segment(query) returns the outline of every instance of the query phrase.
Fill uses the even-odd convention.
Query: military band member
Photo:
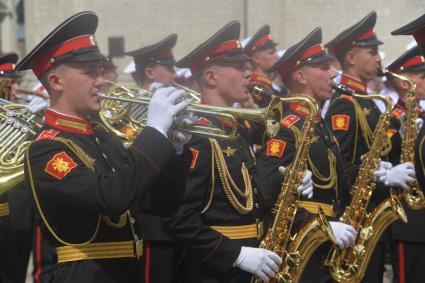
[[[160,83],[165,86],[171,86],[173,81],[175,72],[174,70],[175,60],[171,49],[175,46],[177,39],[177,34],[170,34],[169,36],[154,44],[140,48],[136,50],[127,52],[126,55],[133,57],[135,64],[135,76],[137,77],[137,81],[140,87],[144,89],[150,89],[152,82]]]
[[[0,258],[0,282],[25,282],[27,268],[32,242],[32,215],[30,201],[25,201],[29,198],[23,192],[23,184],[19,184],[8,191],[0,194],[0,248],[2,256]],[[16,93],[18,86],[17,82],[20,77],[15,68],[18,58],[17,54],[13,53],[8,53],[0,55],[0,98],[13,103],[16,99]]]
[[[338,222],[337,218],[341,215],[348,200],[348,185],[345,177],[343,163],[334,136],[318,112],[317,115],[313,141],[309,150],[307,176],[312,177],[312,194],[308,198],[304,197],[300,203],[301,208],[296,218],[301,222],[295,225],[301,229],[304,220],[318,213],[318,208],[321,207],[329,220],[340,248],[347,247],[354,242],[356,231],[351,226]],[[314,99],[318,104],[330,98],[332,91],[332,80],[335,74],[330,65],[331,58],[321,45],[322,33],[320,28],[316,28],[308,36],[288,49],[282,57],[272,66],[270,70],[280,75],[291,96],[304,96]],[[293,161],[299,136],[297,133],[301,133],[306,118],[310,113],[308,108],[302,103],[293,102],[285,106],[284,112],[286,116],[281,122],[281,128],[277,136],[266,141],[257,162],[259,174],[266,185],[266,191],[269,195],[264,198],[276,201],[281,189],[283,178],[276,170],[281,166],[288,167]],[[330,278],[321,271],[321,266],[329,251],[329,246],[323,246],[317,250],[310,260],[304,272],[300,282],[324,282]],[[270,211],[274,206],[266,208]]]
[[[167,88],[160,90],[152,97],[148,112],[147,125],[128,150],[123,148],[118,138],[100,129],[94,129],[86,116],[97,113],[101,108],[98,93],[105,84],[102,74],[102,66],[106,57],[100,53],[94,35],[99,20],[94,12],[80,12],[65,20],[47,36],[19,63],[17,70],[31,69],[47,90],[51,99],[51,107],[46,110],[44,127],[36,140],[27,148],[25,164],[25,179],[32,196],[43,235],[56,249],[58,264],[50,274],[50,282],[141,282],[139,259],[142,255],[142,244],[136,230],[130,209],[147,211],[161,216],[172,215],[184,193],[184,182],[189,165],[185,160],[186,150],[178,157],[176,151],[182,152],[182,143],[171,143],[166,136],[176,114],[188,104],[184,101],[176,103],[182,92]]]
[[[250,78],[250,82],[249,86],[250,90],[255,86],[262,88],[271,95],[274,94],[272,83],[275,73],[268,73],[267,70],[271,68],[274,63],[279,59],[276,48],[277,43],[274,42],[270,33],[270,25],[263,25],[249,40],[244,47],[245,52],[251,59],[252,72]],[[268,105],[270,101],[270,98],[251,90],[251,94],[256,104],[260,107],[264,107]]]
[[[408,209],[409,222],[401,227],[394,226],[393,236],[396,241],[399,240],[397,244],[396,250],[398,257],[398,261],[393,264],[395,276],[395,282],[423,282],[425,277],[425,272],[422,264],[424,260],[424,244],[423,242],[425,229],[423,223],[424,212],[421,210],[412,212]],[[412,57],[408,56],[405,60],[401,57],[401,62],[404,71],[403,75],[406,75],[417,84],[415,94],[417,97],[424,93],[425,73],[424,69],[425,64],[422,56],[425,56],[425,14],[410,23],[392,32],[393,35],[404,34],[409,34],[413,35],[418,45],[415,49],[409,51],[407,55],[411,54]],[[425,159],[424,154],[425,127],[422,127],[417,137],[415,148],[415,169],[418,182],[423,191],[425,187],[425,183],[424,170],[425,166],[423,160]],[[421,49],[422,54],[418,54],[417,49]]]
[[[180,282],[249,282],[252,273],[263,279],[271,278],[277,271],[282,260],[274,253],[254,247],[258,246],[258,240],[261,235],[261,215],[258,188],[251,175],[254,168],[254,160],[246,143],[241,137],[234,140],[221,140],[210,138],[193,137],[189,144],[193,157],[190,173],[188,177],[185,198],[177,213],[167,223],[167,231],[175,238],[178,243],[187,250],[182,262]],[[234,21],[226,25],[209,39],[201,44],[177,63],[177,67],[189,67],[200,86],[202,104],[231,107],[235,102],[243,101],[248,96],[247,87],[250,73],[247,65],[249,58],[243,51],[239,42],[240,22]],[[230,126],[228,122],[217,117],[201,117],[199,123],[206,125],[212,125],[226,130]]]
[[[340,62],[343,71],[339,87],[344,91],[336,91],[328,110],[326,118],[338,142],[343,160],[345,164],[345,171],[352,185],[357,177],[357,171],[361,163],[361,157],[368,152],[373,140],[373,133],[381,113],[373,101],[364,99],[358,99],[351,96],[352,92],[367,95],[367,82],[376,78],[378,70],[381,64],[381,58],[378,52],[378,46],[383,43],[376,37],[374,30],[377,14],[373,11],[360,21],[339,34],[325,46]],[[392,168],[391,162],[381,161],[379,169],[374,174],[377,185],[372,195],[369,205],[369,209],[373,209],[384,200],[389,197],[389,186],[404,186],[412,180],[414,173],[412,166],[399,165]],[[377,245],[367,268],[363,282],[382,282],[385,247],[384,242],[388,237],[385,233]],[[391,150],[391,143],[385,143],[384,160]],[[400,173],[408,178],[396,178]]]

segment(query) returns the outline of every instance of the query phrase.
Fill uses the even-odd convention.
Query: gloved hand
[[[312,198],[313,194],[313,190],[312,173],[310,170],[306,170],[302,183],[297,189],[298,193],[299,193],[304,196],[307,196],[308,198]],[[286,170],[287,169],[283,166],[280,166],[278,169],[283,176]]]
[[[262,280],[266,281],[275,276],[278,271],[281,264],[282,260],[278,255],[273,252],[260,248],[242,247],[240,253],[233,266],[241,269],[255,275]]]
[[[386,186],[393,187],[401,187],[406,190],[407,189],[409,189],[409,184],[413,181],[416,176],[415,175],[415,170],[414,165],[410,162],[405,162],[394,167],[387,171],[386,175],[386,179],[384,183]]]
[[[380,161],[380,164],[378,169],[373,173],[375,182],[385,183],[387,171],[391,169],[392,168],[392,164],[390,162],[384,161]]]
[[[176,117],[176,114],[187,107],[190,102],[186,101],[177,102],[184,94],[184,90],[179,90],[173,87],[169,87],[156,90],[150,101],[148,108],[147,121],[147,125],[154,128],[167,137],[167,133]]]
[[[198,119],[198,118],[193,115],[194,114],[190,112],[179,116],[174,122],[172,128],[168,133],[169,139],[172,143],[175,148],[176,148],[176,153],[180,155],[183,151],[183,146],[190,140],[192,136],[191,134],[181,130],[179,130],[193,124],[197,123]]]
[[[165,86],[161,83],[157,82],[152,82],[154,83],[151,83],[148,90],[151,92],[154,92],[159,89],[164,87]]]
[[[355,229],[351,226],[341,222],[331,221],[329,223],[335,236],[337,244],[340,249],[346,248],[355,243],[355,240],[357,236],[357,233]]]
[[[26,109],[30,112],[32,113],[36,113],[48,107],[49,107],[49,101],[39,96],[35,95],[34,95],[30,102],[26,105]]]

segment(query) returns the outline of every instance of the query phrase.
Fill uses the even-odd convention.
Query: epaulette
[[[340,98],[348,101],[352,101],[353,97],[348,95],[344,95],[344,94],[340,96]]]
[[[285,117],[285,118],[281,120],[281,125],[287,128],[291,127],[293,125],[301,119],[297,116],[293,114],[289,114],[289,115]]]
[[[42,131],[36,139],[36,141],[45,140],[51,140],[55,138],[59,133],[59,131],[51,129],[47,130]]]

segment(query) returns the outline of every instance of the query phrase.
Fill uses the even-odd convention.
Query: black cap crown
[[[417,43],[420,47],[422,50],[422,54],[425,55],[425,14],[418,18],[402,27],[390,33],[393,35],[413,35]]]
[[[175,46],[177,39],[177,34],[173,33],[168,36],[164,39],[154,44],[140,48],[136,50],[127,52],[126,55],[134,57],[134,59],[136,66],[143,66],[150,63],[154,63],[159,64],[172,66],[176,63],[171,49]]]
[[[15,53],[5,53],[7,54],[2,54],[0,57],[0,77],[11,78],[15,78],[20,76],[16,70],[16,64],[18,59],[18,55]]]
[[[247,61],[250,59],[245,53],[239,41],[240,29],[240,23],[237,21],[232,21],[226,25],[206,41],[201,44],[179,61],[178,61],[176,65],[181,68],[189,68],[193,74],[205,66],[213,63],[224,62]]]
[[[245,45],[244,48],[246,53],[251,55],[252,54],[257,51],[262,50],[263,50],[275,47],[278,44],[273,41],[273,40],[270,34],[270,26],[266,24],[261,27],[249,40]]]
[[[331,56],[328,55],[325,50],[321,44],[322,40],[322,33],[321,28],[317,27],[312,32],[299,42],[287,49],[283,56],[267,71],[272,72],[278,71],[280,75],[283,78],[288,74],[293,71],[297,68],[305,64],[310,64],[322,62],[330,60]]]
[[[98,16],[93,12],[88,11],[75,14],[63,22],[58,26],[39,43],[17,66],[18,71],[32,69],[38,78],[46,71],[52,67],[65,61],[80,62],[106,60],[105,56],[101,54],[94,36],[98,23]]]
[[[358,22],[342,32],[329,42],[325,46],[330,54],[335,54],[337,55],[353,47],[377,46],[382,44],[382,41],[379,40],[376,35],[374,29],[376,23],[377,15],[375,11],[371,11],[368,15]]]

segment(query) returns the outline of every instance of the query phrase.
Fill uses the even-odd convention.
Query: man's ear
[[[260,63],[260,53],[262,52],[255,52],[251,57],[251,62],[255,65],[259,65]]]
[[[352,50],[350,50],[350,52],[349,50],[345,56],[345,61],[348,66],[354,66],[356,63],[357,59],[356,52],[355,52]]]
[[[293,79],[298,85],[307,85],[307,81],[306,77],[304,73],[301,69],[297,69],[292,73]]]
[[[148,67],[146,68],[145,68],[144,72],[145,74],[145,78],[150,81],[155,81],[155,75],[154,68],[152,67]]]
[[[216,71],[212,68],[206,68],[208,69],[204,70],[203,77],[204,77],[204,81],[207,86],[214,87],[217,85],[218,80],[218,76]]]
[[[55,92],[62,92],[64,88],[63,85],[63,81],[60,73],[55,70],[47,75],[47,80],[46,80],[50,88]]]

